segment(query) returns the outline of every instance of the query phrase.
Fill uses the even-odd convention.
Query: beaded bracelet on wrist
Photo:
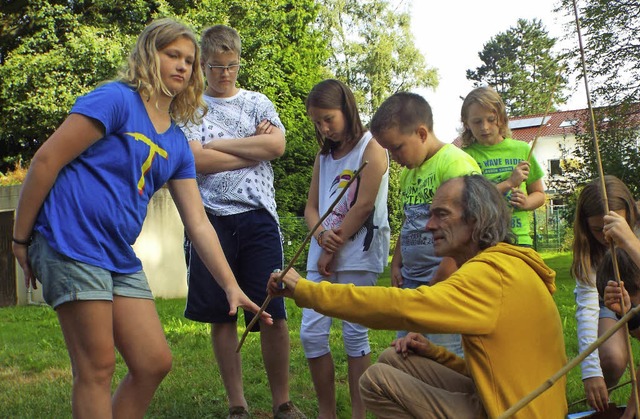
[[[317,240],[319,246],[322,247],[323,239],[323,235],[326,231],[327,230],[322,230],[322,231],[318,233]]]

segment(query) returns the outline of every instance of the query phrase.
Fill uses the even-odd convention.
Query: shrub
[[[28,168],[22,166],[20,162],[17,162],[15,165],[13,170],[5,174],[0,173],[0,186],[6,186],[15,185],[23,183],[27,173]]]

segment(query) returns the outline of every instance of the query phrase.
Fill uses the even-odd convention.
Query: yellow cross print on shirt
[[[150,139],[144,135],[139,133],[125,133],[126,135],[130,135],[137,141],[142,141],[150,147],[149,154],[142,166],[142,173],[137,185],[139,194],[142,194],[145,185],[145,181],[144,177],[146,173],[150,168],[154,159],[156,154],[158,154],[162,157],[166,159],[169,153],[157,145]]]

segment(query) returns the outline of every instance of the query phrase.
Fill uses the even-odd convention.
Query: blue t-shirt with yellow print
[[[41,234],[54,249],[70,258],[118,273],[132,273],[143,269],[131,246],[140,234],[150,197],[170,179],[196,178],[194,159],[184,135],[178,126],[173,122],[168,130],[162,133],[156,132],[140,96],[134,89],[120,82],[109,82],[78,98],[71,111],[91,118],[101,123],[106,134],[61,170],[38,216],[34,229]]]

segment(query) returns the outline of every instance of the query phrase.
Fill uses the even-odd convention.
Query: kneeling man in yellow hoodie
[[[285,286],[282,290],[277,284],[278,274],[272,275],[269,285],[271,295],[293,298],[298,306],[311,308],[326,315],[359,323],[370,328],[415,331],[404,338],[395,341],[360,378],[360,390],[368,410],[381,418],[461,418],[496,417],[530,393],[564,366],[566,359],[561,320],[552,296],[555,289],[555,274],[533,249],[511,245],[510,212],[496,187],[479,174],[450,179],[441,185],[434,196],[427,229],[432,233],[437,256],[454,258],[459,268],[447,279],[432,286],[423,286],[414,290],[389,287],[361,287],[323,282],[318,284],[305,280],[292,269],[283,279]],[[515,414],[513,418],[564,418],[567,412],[565,388],[566,381],[564,377]],[[419,333],[460,333],[462,337],[465,359],[460,358],[431,343]]]

